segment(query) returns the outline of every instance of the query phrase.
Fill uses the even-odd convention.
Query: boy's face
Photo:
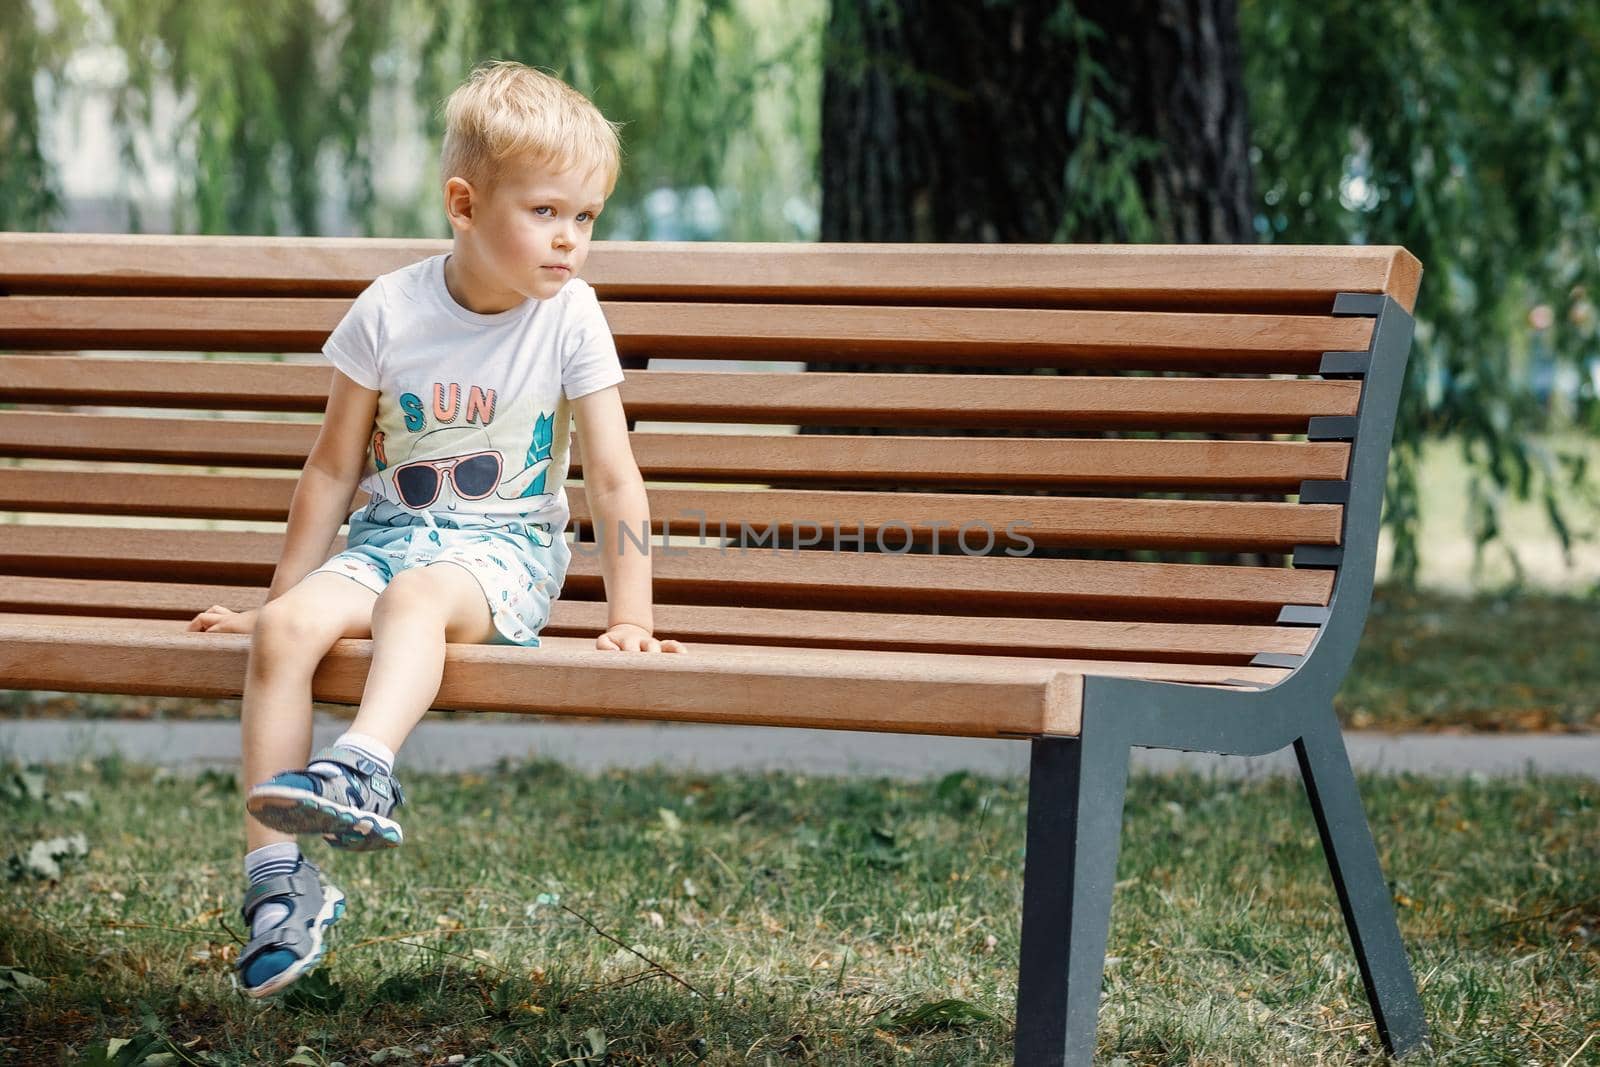
[[[456,237],[456,250],[467,258],[479,281],[501,293],[543,300],[555,296],[569,279],[579,273],[587,258],[595,221],[605,202],[603,176],[571,169],[558,173],[543,166],[511,164],[485,194],[452,177],[446,188],[446,205]],[[468,213],[460,213],[462,187],[470,188]]]

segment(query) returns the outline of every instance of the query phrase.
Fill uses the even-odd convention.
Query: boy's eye
[[[579,223],[587,222],[591,222],[596,218],[594,214],[585,211],[579,213],[578,217]],[[553,208],[547,205],[541,205],[533,208],[534,213],[538,213],[547,211],[554,212]]]

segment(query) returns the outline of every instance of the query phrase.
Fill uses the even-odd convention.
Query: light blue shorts
[[[472,527],[434,516],[434,524],[399,524],[403,517],[386,508],[389,524],[369,521],[367,507],[351,515],[348,546],[311,573],[327,572],[347,576],[379,595],[400,570],[443,562],[454,563],[470,572],[484,592],[496,631],[488,643],[539,648],[539,633],[548,621],[551,603],[559,596],[571,559],[571,550],[563,537],[549,533],[544,526],[519,523]]]

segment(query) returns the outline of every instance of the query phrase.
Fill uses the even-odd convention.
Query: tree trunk
[[[1040,243],[1060,239],[1070,199],[1084,192],[1067,186],[1068,161],[1077,146],[1068,119],[1076,94],[1079,115],[1094,97],[1109,111],[1118,134],[1150,141],[1157,149],[1133,170],[1158,240],[1173,243],[1253,243],[1248,133],[1235,0],[1021,0],[986,5],[964,0],[833,0],[825,50],[820,171],[823,241]],[[1066,240],[1127,241],[1126,224],[1108,209],[1098,215],[1075,212]],[[852,362],[810,363],[807,369],[918,373],[933,367]],[[905,431],[883,428],[803,426],[800,433],[892,434]],[[1118,555],[1039,548],[1037,555]],[[1059,436],[1049,431],[1016,431],[1010,435]],[[1007,373],[1003,368],[983,368],[973,373]]]
[[[1119,80],[1124,97],[1118,121],[1131,134],[1159,145],[1161,150],[1136,165],[1136,179],[1161,241],[1172,243],[1254,243],[1252,170],[1236,0],[1076,0],[1080,15],[1104,31],[1091,48],[1096,61],[1106,71],[1127,75]],[[1240,553],[1235,561],[1249,565],[1283,565],[1286,557],[1277,553]],[[1270,439],[1266,434],[1211,434],[1213,438]],[[1238,500],[1273,500],[1279,497],[1239,494]]]
[[[1033,0],[983,5],[964,0],[833,0],[825,53],[821,149],[822,241],[1047,242],[1056,238],[1067,196],[1063,173],[1074,144],[1067,117],[1075,93],[1103,98],[1121,133],[1154,142],[1160,151],[1135,167],[1138,185],[1156,221],[1158,240],[1179,243],[1253,243],[1248,130],[1235,0]],[[1107,77],[1078,87],[1080,56],[1075,19],[1091,27],[1086,54]],[[1083,241],[1119,239],[1115,219],[1090,219],[1068,238]]]
[[[1136,167],[1137,180],[1162,241],[1170,243],[1254,243],[1249,135],[1235,0],[1077,0],[1079,14],[1104,32],[1091,49],[1100,66],[1118,78],[1123,94],[1118,122],[1126,131],[1160,145],[1160,152]]]
[[[973,242],[1047,242],[1054,238],[1065,193],[1061,180],[1069,148],[1064,132],[1072,84],[1067,39],[1050,25],[1060,0],[1023,0],[998,6],[963,0],[834,0],[825,48],[821,155],[822,241]]]

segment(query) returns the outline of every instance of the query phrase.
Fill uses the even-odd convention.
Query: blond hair
[[[453,91],[444,104],[446,128],[441,155],[441,182],[458,175],[481,190],[493,186],[511,161],[597,172],[605,179],[605,197],[612,195],[620,168],[619,124],[608,121],[588,98],[551,74],[511,61],[490,61],[473,70],[468,80]]]

